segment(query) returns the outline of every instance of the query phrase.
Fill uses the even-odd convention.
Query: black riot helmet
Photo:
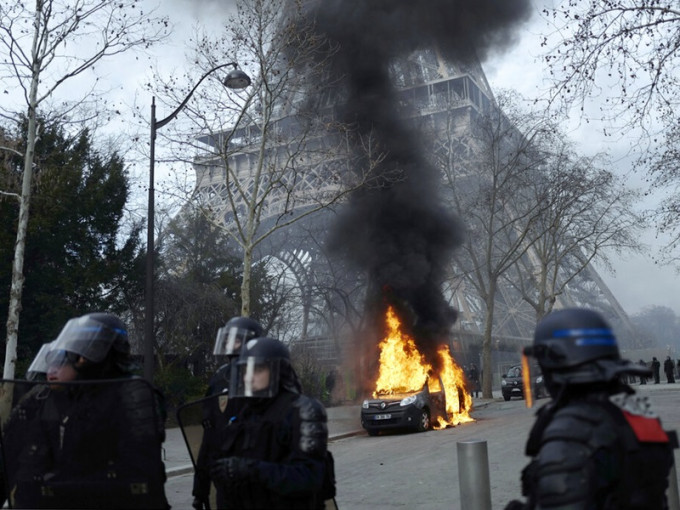
[[[282,342],[277,339],[266,337],[258,337],[248,341],[242,350],[236,365],[235,391],[229,391],[235,397],[247,397],[272,398],[282,389],[295,393],[300,393],[300,385],[299,380],[290,362],[290,354],[288,349]]]
[[[646,368],[621,359],[616,338],[610,326],[600,314],[593,310],[581,308],[571,308],[552,312],[543,318],[536,327],[533,346],[525,348],[524,353],[535,358],[540,366],[549,392],[554,398],[563,387],[579,385],[614,382],[621,374],[645,375],[649,372]]]
[[[126,326],[117,316],[107,313],[90,313],[68,321],[57,338],[52,344],[48,357],[53,357],[61,353],[68,353],[70,358],[83,358],[82,362],[76,363],[75,366],[80,378],[89,379],[115,377],[128,374],[133,370],[130,355],[130,345]]]
[[[264,331],[260,323],[248,317],[233,317],[225,325],[219,329],[216,338],[213,351],[213,355],[220,356],[235,357],[239,356],[242,346],[249,340],[258,337],[264,337]]]

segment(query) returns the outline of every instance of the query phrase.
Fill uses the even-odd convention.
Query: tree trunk
[[[27,141],[24,162],[21,197],[13,264],[8,317],[6,326],[7,332],[5,360],[3,372],[3,378],[8,379],[14,378],[17,352],[19,321],[21,306],[24,277],[23,270],[26,240],[28,226],[36,131],[36,124],[37,92],[39,81],[41,65],[37,55],[40,31],[41,3],[37,1],[34,25],[34,34],[32,52],[33,69],[29,97]]]
[[[495,282],[490,282],[489,287],[489,297],[486,308],[484,332],[482,350],[482,380],[483,384],[482,391],[482,397],[486,399],[493,399],[492,388],[493,376],[492,357],[491,353],[492,345],[492,338],[493,322],[495,299]]]
[[[244,247],[243,264],[243,275],[241,285],[241,297],[242,301],[241,312],[241,316],[246,317],[250,317],[251,309],[251,283],[252,261],[252,249],[249,247]]]

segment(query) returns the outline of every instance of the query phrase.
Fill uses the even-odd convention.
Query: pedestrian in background
[[[653,357],[651,365],[652,373],[653,371],[654,380],[654,384],[659,384],[660,382],[660,363],[657,359],[656,357]]]
[[[475,363],[471,363],[468,372],[468,378],[471,384],[471,390],[475,398],[477,398],[479,393],[480,385],[479,376],[479,372],[477,368]]]
[[[667,383],[673,383],[675,382],[674,373],[675,367],[673,362],[669,355],[664,362],[664,371],[667,379]]]
[[[651,411],[645,398],[637,396],[632,388],[620,380],[622,374],[649,375],[648,369],[621,359],[615,337],[610,327],[600,314],[591,310],[575,308],[555,311],[544,317],[536,327],[533,346],[525,349],[525,355],[536,357],[552,400],[540,409],[526,445],[526,454],[533,459],[522,472],[522,494],[527,498],[526,502],[512,501],[505,510],[550,509],[629,509],[642,510],[667,508],[666,493],[669,475],[673,462],[673,448],[678,446],[675,434],[663,430],[660,420]]]

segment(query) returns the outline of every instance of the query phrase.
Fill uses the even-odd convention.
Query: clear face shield
[[[218,330],[212,355],[233,357],[239,355],[242,347],[246,341],[250,332],[247,330],[241,328],[224,326]]]
[[[48,380],[59,380],[66,381],[71,380],[76,377],[76,366],[81,358],[78,354],[63,350],[59,350],[51,349],[46,356],[47,374]]]
[[[120,331],[110,328],[99,322],[86,317],[80,317],[69,320],[53,343],[52,350],[57,351],[62,350],[79,355],[94,363],[99,363],[103,361],[108,353],[116,338],[120,334],[126,334],[126,331]]]
[[[53,342],[43,344],[28,368],[26,375],[26,379],[30,381],[37,380],[45,380],[48,369],[47,355],[51,348]]]
[[[279,387],[280,363],[280,359],[269,360],[253,357],[247,357],[239,360],[236,366],[235,391],[229,391],[230,395],[237,398],[241,397],[270,398],[276,395]]]

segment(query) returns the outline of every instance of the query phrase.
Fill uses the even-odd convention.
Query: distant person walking
[[[675,383],[675,379],[674,374],[675,367],[673,362],[669,355],[664,362],[664,370],[667,380],[668,383]]]
[[[479,372],[477,368],[475,363],[471,363],[468,372],[468,378],[471,384],[471,391],[476,399],[479,393],[480,385],[479,376]]]
[[[652,360],[651,366],[653,373],[654,380],[654,384],[659,384],[660,382],[660,363],[655,356]]]

